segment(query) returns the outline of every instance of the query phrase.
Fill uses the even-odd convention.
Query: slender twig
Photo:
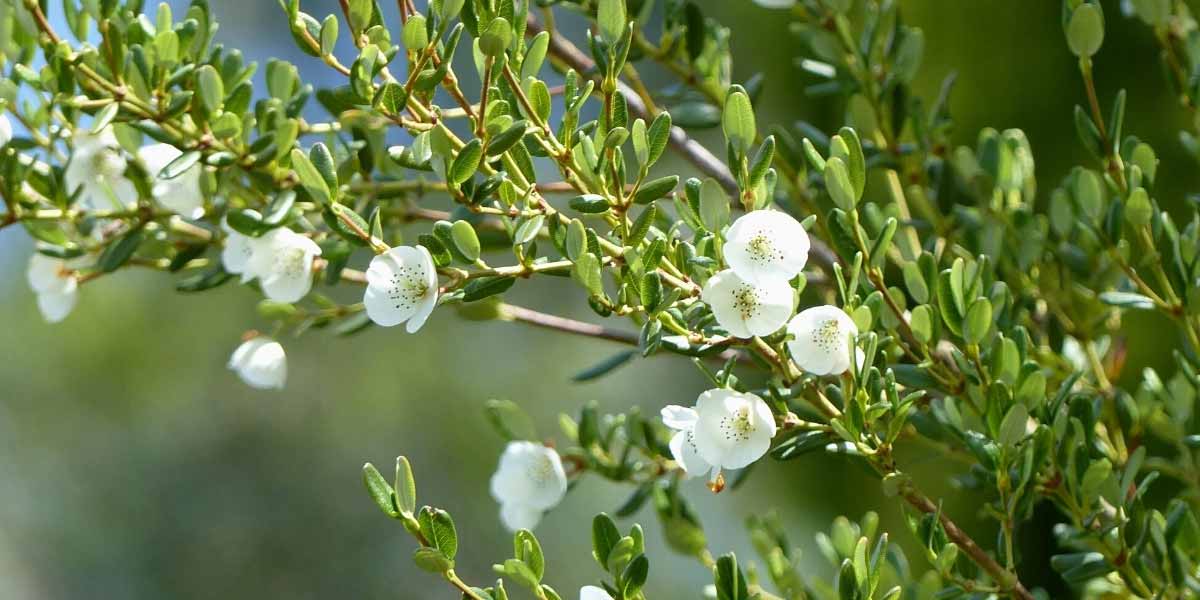
[[[902,492],[904,499],[915,508],[927,514],[936,514],[947,536],[951,540],[1004,589],[1019,600],[1034,600],[1034,596],[1029,592],[1014,574],[1003,567],[988,554],[942,510],[929,498],[910,484]]]

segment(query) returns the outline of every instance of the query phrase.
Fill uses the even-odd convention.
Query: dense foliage
[[[0,190],[5,206],[0,227],[22,226],[38,243],[27,273],[47,321],[66,319],[87,284],[137,266],[165,272],[188,294],[239,281],[259,288],[271,335],[250,332],[229,363],[248,384],[266,389],[286,386],[286,355],[278,335],[327,328],[338,336],[402,324],[414,334],[437,309],[469,319],[516,321],[629,346],[577,376],[582,380],[611,376],[636,355],[681,354],[712,386],[697,399],[668,398],[660,415],[600,414],[594,406],[563,420],[553,443],[511,402],[488,403],[487,413],[508,444],[490,484],[504,523],[515,531],[513,556],[500,561],[492,588],[464,581],[454,570],[459,539],[449,512],[418,504],[412,468],[401,456],[391,482],[368,463],[363,472],[370,495],[418,543],[412,560],[475,600],[507,599],[506,582],[543,600],[561,597],[543,581],[549,565],[531,528],[585,475],[628,484],[632,493],[616,518],[652,504],[669,547],[712,569],[717,599],[1049,597],[1022,584],[1021,574],[1051,568],[1082,598],[1177,598],[1200,596],[1196,401],[1200,369],[1200,217],[1180,224],[1155,201],[1156,150],[1124,129],[1125,93],[1101,104],[1094,83],[1106,27],[1151,27],[1161,46],[1161,62],[1183,105],[1194,112],[1200,87],[1200,28],[1181,0],[1136,0],[1107,16],[1096,1],[1063,0],[1062,25],[1066,45],[1078,59],[1082,103],[1071,117],[1091,160],[1060,181],[1036,185],[1031,147],[1020,130],[982,130],[974,147],[950,147],[952,76],[933,99],[912,91],[925,43],[892,0],[761,0],[754,10],[786,10],[809,52],[797,64],[823,81],[807,91],[841,99],[847,126],[829,133],[805,123],[766,126],[755,117],[759,78],[733,82],[729,31],[689,0],[433,0],[426,6],[398,0],[400,23],[388,23],[375,0],[341,0],[341,15],[310,16],[296,0],[279,0],[289,30],[311,64],[266,63],[266,90],[251,89],[257,66],[212,41],[216,28],[205,0],[194,0],[180,19],[165,4],[146,12],[140,0],[64,0],[66,32],[53,28],[47,0],[0,0]],[[881,532],[876,514],[838,520],[816,540],[837,574],[830,580],[800,572],[797,554],[773,514],[746,523],[759,564],[714,549],[680,488],[699,475],[716,494],[743,482],[758,459],[799,460],[814,452],[846,452],[878,475],[885,492],[906,510],[910,532]],[[599,514],[591,526],[598,585],[581,589],[581,598],[638,600],[652,571],[642,528]],[[956,483],[985,497],[997,538],[973,541],[907,471],[895,450],[902,445],[957,461]],[[1171,373],[1147,370],[1134,388],[1113,385],[1129,351],[1116,334],[1127,311],[1156,311],[1171,327],[1161,334],[1180,347]],[[503,294],[524,278],[563,277],[599,317],[632,323],[637,330],[581,322],[503,302]],[[1043,504],[1057,510],[1059,553],[1042,566],[1020,556],[1020,526]],[[637,68],[653,62],[680,78],[680,89],[649,91]],[[555,29],[555,14],[580,13],[593,25],[578,45]],[[666,151],[685,157],[700,176],[685,178],[653,168]],[[314,91],[299,69],[335,69],[346,83]],[[888,535],[914,535],[925,555],[907,560]],[[720,128],[725,146],[714,152],[689,136],[704,128]],[[1181,142],[1200,159],[1200,138],[1184,130]],[[362,289],[362,302],[343,303],[339,287]],[[344,34],[353,39],[354,57],[335,51]],[[310,120],[315,101],[331,120]]]

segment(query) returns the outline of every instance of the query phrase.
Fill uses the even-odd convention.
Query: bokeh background
[[[451,510],[461,535],[459,574],[479,586],[494,579],[489,566],[512,552],[486,484],[503,443],[486,423],[481,410],[487,398],[515,399],[529,410],[546,436],[554,437],[558,413],[575,413],[589,399],[615,411],[636,403],[652,413],[666,403],[687,403],[703,388],[699,376],[685,360],[666,356],[636,361],[597,383],[571,384],[569,376],[616,350],[604,342],[569,338],[512,324],[467,322],[442,309],[417,336],[380,328],[346,341],[320,331],[285,341],[291,365],[287,390],[273,393],[250,391],[224,365],[244,329],[265,325],[255,316],[256,293],[232,284],[202,295],[178,295],[166,276],[132,271],[85,286],[78,309],[60,326],[43,324],[22,273],[32,245],[18,228],[0,231],[0,520],[0,598],[454,598],[445,584],[411,566],[412,543],[397,524],[383,517],[361,488],[360,467],[364,460],[387,466],[397,454],[408,454],[417,473],[420,500]],[[959,73],[952,101],[957,143],[973,144],[979,127],[1022,128],[1034,147],[1043,196],[1073,165],[1087,161],[1070,124],[1072,106],[1084,100],[1077,69],[1062,39],[1058,2],[1050,0],[900,0],[905,20],[924,28],[928,44],[918,90],[931,97],[947,72]],[[896,540],[906,540],[899,506],[881,496],[877,480],[845,458],[812,456],[759,469],[746,487],[714,497],[697,481],[686,489],[707,524],[712,550],[751,554],[740,523],[749,515],[777,506],[813,573],[824,570],[812,539],[836,515],[878,510]],[[1159,201],[1179,211],[1200,180],[1174,134],[1188,119],[1167,91],[1149,29],[1104,2],[1110,25],[1104,47],[1096,59],[1102,106],[1107,106],[1119,86],[1130,91],[1125,130],[1152,142],[1162,160]],[[768,81],[758,109],[760,124],[804,118],[826,128],[839,124],[842,106],[804,96],[805,77],[792,64],[801,48],[782,13],[760,9],[747,0],[700,0],[705,12],[732,27],[737,79],[764,72]],[[537,529],[552,564],[548,581],[567,596],[601,576],[589,557],[590,517],[618,507],[628,491],[587,477]],[[337,83],[319,62],[296,52],[277,3],[267,0],[212,0],[222,40],[258,62],[275,55],[293,61],[314,86]],[[647,509],[634,518],[647,526],[653,566],[648,592],[654,598],[698,598],[709,575],[699,566],[664,549],[654,515]],[[983,541],[996,538],[977,512],[980,501],[952,488],[937,458],[910,464],[928,489],[946,498],[948,511]],[[576,286],[553,281],[521,283],[509,295],[517,303],[590,320]],[[1156,322],[1127,323],[1131,351],[1127,374],[1168,363],[1168,347],[1153,340]],[[1055,549],[1047,532],[1055,516],[1040,513],[1024,544],[1035,565]],[[336,0],[304,0],[304,9],[319,16],[336,11]],[[1057,586],[1053,575],[1037,569],[1024,574],[1032,583]],[[676,161],[659,166],[663,172],[690,172]],[[657,69],[647,68],[650,82],[669,83]],[[563,16],[563,28],[578,31],[579,20]],[[908,553],[917,571],[926,567],[917,553]]]

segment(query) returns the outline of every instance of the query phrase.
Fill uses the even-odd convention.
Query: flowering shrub
[[[464,0],[398,1],[400,22],[386,22],[375,0],[340,0],[341,14],[310,16],[296,0],[279,0],[293,37],[311,64],[266,63],[266,91],[251,89],[256,66],[214,41],[208,2],[195,0],[179,19],[166,4],[145,12],[141,0],[65,0],[66,32],[54,29],[46,0],[0,0],[0,194],[6,204],[0,227],[21,226],[38,242],[27,275],[47,322],[66,320],[86,285],[134,266],[163,271],[186,294],[237,283],[258,288],[272,336],[250,332],[228,364],[251,387],[284,388],[287,369],[279,334],[327,327],[339,335],[402,324],[413,335],[435,314],[515,321],[630,346],[578,377],[607,376],[636,355],[675,354],[691,360],[711,387],[697,398],[668,398],[657,417],[583,409],[550,442],[512,402],[489,403],[488,414],[508,443],[490,485],[502,523],[514,531],[514,555],[498,563],[496,584],[467,583],[454,570],[459,538],[448,511],[418,504],[412,468],[401,456],[391,482],[369,463],[363,474],[371,497],[416,540],[414,561],[474,600],[502,600],[518,585],[542,600],[561,598],[544,580],[550,565],[531,529],[584,476],[628,484],[633,492],[618,518],[652,504],[669,547],[711,568],[717,599],[1048,598],[1022,583],[1022,574],[1051,568],[1082,597],[1189,598],[1200,596],[1196,392],[1200,382],[1200,218],[1181,226],[1153,199],[1159,165],[1152,147],[1124,129],[1125,93],[1105,113],[1095,91],[1093,58],[1108,28],[1150,26],[1183,105],[1195,111],[1200,61],[1200,29],[1183,1],[1133,0],[1107,16],[1098,1],[1064,0],[1061,20],[1067,48],[1077,56],[1086,105],[1075,108],[1074,123],[1091,159],[1038,198],[1031,148],[1021,130],[981,130],[976,147],[949,147],[951,78],[936,99],[918,98],[910,85],[921,64],[924,37],[890,0],[759,0],[757,10],[785,10],[809,51],[798,64],[844,101],[848,125],[831,134],[809,125],[763,126],[754,111],[759,81],[732,82],[729,32],[689,0]],[[680,489],[699,476],[714,494],[742,482],[759,460],[787,461],[822,451],[848,453],[879,476],[884,492],[903,506],[923,557],[910,563],[870,512],[857,523],[840,518],[817,541],[838,575],[830,580],[799,571],[794,550],[771,514],[747,522],[761,567],[717,551]],[[579,591],[581,599],[640,599],[651,568],[640,524],[622,528],[603,512],[591,524],[597,582]],[[998,535],[976,542],[909,474],[894,450],[907,444],[966,463],[960,482],[979,491]],[[1179,345],[1173,373],[1145,372],[1134,387],[1113,385],[1126,352],[1115,336],[1127,311],[1154,311],[1166,318]],[[584,323],[506,303],[502,296],[521,279],[556,275],[601,318],[630,322],[637,330]],[[1019,554],[1019,528],[1040,504],[1062,515],[1049,565]],[[663,66],[690,87],[682,97],[648,91],[637,68],[651,61]],[[591,21],[585,40],[571,40],[553,27],[559,11],[575,11]],[[654,167],[668,149],[687,160],[699,176],[684,179]],[[345,83],[314,91],[298,69],[333,68]],[[725,147],[710,150],[689,135],[705,127],[721,128]],[[343,305],[325,293],[341,286],[360,288],[363,301]],[[334,51],[342,35],[353,38],[354,56]],[[1181,131],[1183,144],[1200,157],[1196,135]],[[331,120],[308,120],[315,100]]]

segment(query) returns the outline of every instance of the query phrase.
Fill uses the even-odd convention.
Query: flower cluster
[[[782,211],[756,210],[739,217],[727,230],[724,256],[729,268],[716,273],[705,284],[701,298],[710,308],[719,325],[735,337],[742,338],[771,335],[786,325],[791,338],[788,347],[792,359],[800,368],[815,375],[834,375],[843,373],[849,368],[854,338],[858,335],[857,327],[845,312],[835,306],[821,306],[805,310],[794,316],[795,295],[790,282],[801,273],[807,261],[811,243],[803,225]]]

